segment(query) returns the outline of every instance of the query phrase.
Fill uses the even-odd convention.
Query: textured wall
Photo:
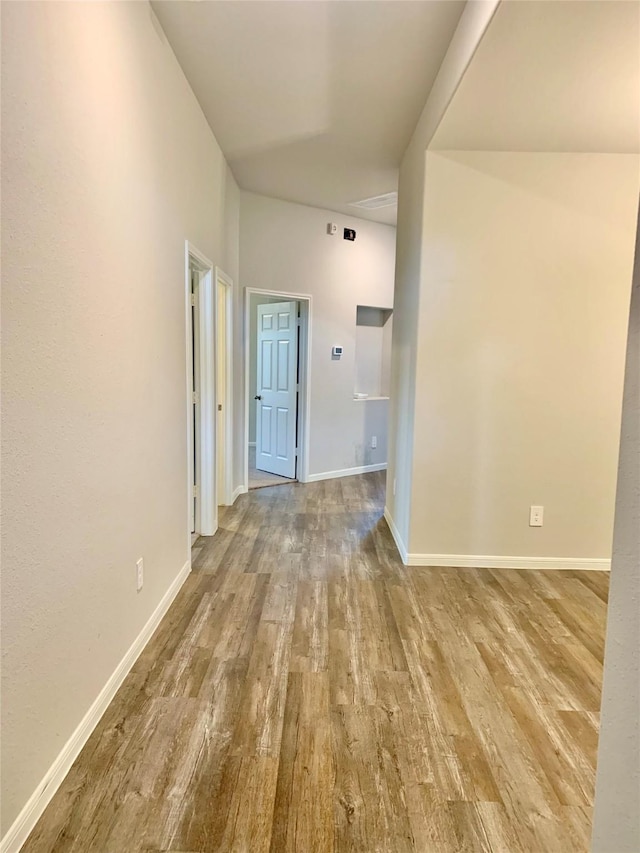
[[[405,156],[400,170],[396,259],[395,274],[389,424],[389,443],[386,506],[395,523],[401,540],[406,547],[409,541],[409,531],[412,481],[412,460],[416,388],[415,384],[421,261],[426,153],[419,148]]]
[[[184,240],[188,239],[237,280],[238,192],[217,144],[147,3],[45,3],[3,3],[2,23],[3,521],[2,833],[6,832],[189,557],[187,532],[186,367],[184,272]],[[145,588],[136,594],[135,560],[145,557]]]
[[[417,345],[417,320],[421,289],[422,226],[425,197],[425,165],[426,151],[452,99],[501,0],[477,0],[466,4],[435,81],[402,161],[399,178],[399,187],[394,319],[391,372],[391,395],[389,417],[389,454],[386,505],[404,545],[408,546],[413,479],[412,464],[414,424],[416,351]]]
[[[416,378],[415,428],[409,552],[417,554],[605,559],[610,558],[628,304],[632,269],[639,176],[637,157],[627,154],[562,154],[515,152],[431,152],[427,155]],[[533,503],[545,506],[544,527],[529,527],[529,508]]]
[[[636,853],[640,848],[640,729],[637,721],[640,704],[640,226],[637,232],[635,265],[627,350],[615,520],[613,554],[610,586],[603,689],[592,846],[593,853]]]

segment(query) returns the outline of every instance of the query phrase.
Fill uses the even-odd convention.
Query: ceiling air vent
[[[373,210],[394,205],[396,205],[398,197],[396,192],[391,192],[351,203],[350,206],[368,210]]]

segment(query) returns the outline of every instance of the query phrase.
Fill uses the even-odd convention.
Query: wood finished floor
[[[193,572],[23,848],[26,853],[134,853],[230,851],[241,853],[378,853],[486,851],[560,853],[588,850],[593,794],[608,576],[595,572],[404,568],[382,516],[383,474],[263,489],[242,496],[222,514],[218,535],[196,542]]]
[[[255,446],[250,446],[248,452],[248,484],[249,490],[270,486],[293,483],[295,480],[266,472],[256,468],[256,450]]]

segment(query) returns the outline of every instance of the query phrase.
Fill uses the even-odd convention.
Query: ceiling
[[[262,194],[393,224],[396,218],[396,206],[367,211],[351,208],[348,203],[396,190],[399,163],[421,113],[464,6],[464,0],[315,0],[239,2],[235,0],[204,0],[200,2],[156,0],[151,4],[241,188]]]
[[[430,145],[439,149],[622,153],[640,152],[640,4],[633,1],[605,0],[586,2],[576,0],[528,1],[507,0],[501,3]]]

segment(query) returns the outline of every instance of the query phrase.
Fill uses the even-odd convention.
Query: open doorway
[[[213,535],[218,526],[215,475],[215,407],[214,312],[215,308],[213,267],[210,260],[186,240],[185,249],[186,376],[187,386],[187,508],[189,547],[198,535]]]
[[[307,470],[308,377],[311,299],[308,295],[256,290],[248,288],[246,292],[245,341],[247,403],[246,414],[245,481],[248,489],[252,489],[306,480]]]
[[[188,417],[189,423],[190,468],[189,472],[190,502],[190,529],[192,542],[197,538],[200,527],[200,502],[198,496],[198,491],[200,476],[201,443],[200,426],[200,337],[199,304],[200,272],[190,257],[188,273],[190,290],[190,304],[188,308],[189,325],[188,338],[190,349],[188,360],[188,367],[190,383],[188,390],[190,408]]]
[[[217,504],[225,506],[232,504],[232,445],[233,425],[232,421],[233,405],[232,357],[233,301],[233,289],[232,280],[220,269],[216,267],[215,273],[216,281],[216,474]]]

